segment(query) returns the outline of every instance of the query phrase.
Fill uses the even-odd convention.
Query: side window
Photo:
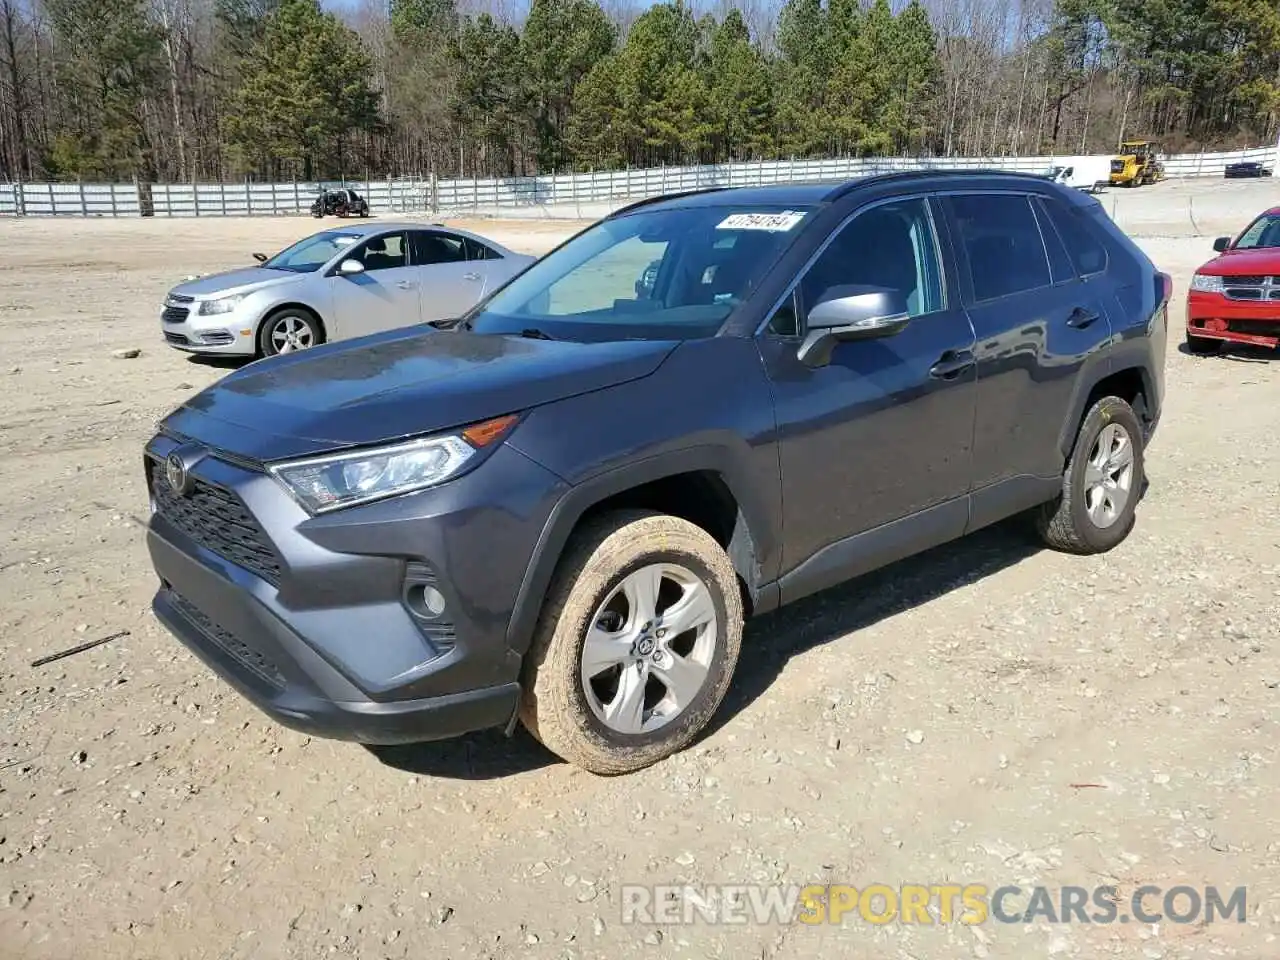
[[[898,290],[906,300],[909,316],[916,317],[944,309],[939,256],[925,199],[912,199],[883,204],[859,214],[843,227],[806,273],[799,285],[801,307],[806,311],[827,299],[834,288],[850,285],[872,285]]]
[[[1038,222],[1050,265],[1052,280],[1055,284],[1077,279],[1077,267],[1069,256],[1065,246],[1042,204],[1043,198],[1036,198],[1032,205]]]
[[[472,261],[487,260],[496,260],[501,259],[501,256],[491,248],[484,244],[470,238],[466,238],[466,245],[467,259]]]
[[[1106,248],[1096,236],[1082,214],[1051,198],[1042,198],[1042,202],[1065,245],[1079,275],[1086,276],[1104,271],[1108,262]]]
[[[364,243],[355,257],[361,261],[367,271],[398,268],[406,266],[405,234],[401,233],[392,233],[373,237]]]
[[[424,231],[414,231],[412,235],[413,239],[413,262],[415,266],[432,265],[464,261],[468,258],[466,248],[462,238],[440,233]]]
[[[987,194],[954,196],[948,199],[958,231],[958,239],[967,256],[975,301],[984,301],[1047,287],[1051,284],[1051,273],[1039,227],[1028,198],[1020,195]]]

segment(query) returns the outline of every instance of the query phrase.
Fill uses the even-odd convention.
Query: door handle
[[[1099,319],[1099,314],[1082,307],[1077,307],[1071,314],[1066,321],[1067,326],[1078,329],[1085,329]]]
[[[965,350],[963,351],[947,351],[929,370],[930,377],[937,379],[950,380],[956,378],[960,373],[974,365],[975,359],[971,351]]]
[[[477,281],[481,279],[481,274],[473,272],[469,272],[464,274],[463,275],[463,279],[470,281]]]
[[[397,282],[396,286],[400,289],[405,290],[413,289],[416,285],[415,283],[405,280]]]

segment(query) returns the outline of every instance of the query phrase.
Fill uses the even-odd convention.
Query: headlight
[[[413,440],[387,446],[270,465],[268,470],[312,515],[424,489],[441,483],[456,475],[482,449],[504,436],[518,419],[514,414],[470,426],[460,432]]]
[[[1224,288],[1224,280],[1223,276],[1200,274],[1201,273],[1194,274],[1190,285],[1190,289],[1196,291],[1221,293]]]
[[[200,315],[214,315],[230,313],[248,294],[240,294],[212,300],[202,301],[199,311]]]

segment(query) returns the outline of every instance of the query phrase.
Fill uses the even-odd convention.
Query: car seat
[[[362,260],[367,270],[389,269],[404,266],[403,253],[399,256],[393,256],[387,252],[386,241],[384,237],[376,237],[369,240],[366,245]]]

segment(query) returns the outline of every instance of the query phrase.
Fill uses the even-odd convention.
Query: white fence
[[[690,189],[839,180],[873,173],[926,168],[982,168],[1041,173],[1053,165],[1098,165],[1106,156],[1059,156],[1055,157],[891,158],[773,161],[700,166],[664,167],[593,173],[490,179],[348,181],[348,185],[366,197],[374,214],[434,212],[499,214],[559,208],[569,215],[582,208]],[[153,185],[60,183],[0,183],[0,216],[154,216],[158,217],[306,215],[320,184],[294,182],[266,184],[247,183]],[[1232,152],[1173,155],[1162,160],[1169,178],[1221,177],[1227,164],[1243,160],[1262,161],[1280,173],[1280,149],[1268,146]]]

